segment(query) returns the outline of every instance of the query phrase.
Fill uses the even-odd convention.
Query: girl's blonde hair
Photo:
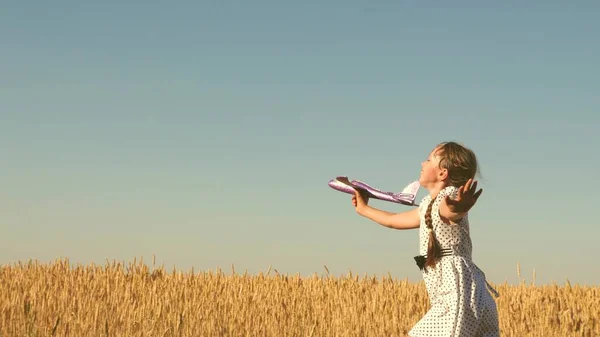
[[[454,142],[442,142],[435,147],[435,155],[440,157],[439,168],[448,170],[448,186],[461,187],[470,179],[474,178],[479,172],[479,168],[476,156],[473,151],[458,143]],[[441,256],[440,246],[437,240],[433,229],[431,212],[435,198],[432,198],[426,211],[425,218],[426,225],[429,230],[429,238],[427,254],[427,259],[425,265],[433,268]]]

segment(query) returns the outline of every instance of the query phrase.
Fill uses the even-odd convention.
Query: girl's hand
[[[363,209],[367,207],[369,199],[369,197],[367,196],[363,196],[356,188],[355,190],[355,194],[352,198],[352,203],[358,213],[360,214]]]
[[[449,210],[453,213],[461,214],[466,213],[472,208],[481,194],[482,193],[482,189],[476,192],[477,182],[470,178],[465,184],[458,189],[458,194],[456,199],[452,199],[447,195],[445,200]]]

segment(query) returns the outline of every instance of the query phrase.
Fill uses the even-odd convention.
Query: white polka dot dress
[[[500,337],[496,304],[488,289],[484,274],[475,264],[472,260],[472,245],[469,232],[468,214],[457,224],[446,224],[439,217],[439,204],[448,195],[455,196],[459,188],[451,186],[443,189],[435,199],[431,212],[433,229],[441,249],[452,249],[453,255],[442,257],[434,269],[428,268],[423,269],[423,275],[431,306],[430,310],[416,324],[409,332],[409,336],[414,337]],[[425,221],[425,214],[432,197],[428,195],[422,199],[420,206],[421,225],[420,230],[420,255],[426,255],[429,237]]]

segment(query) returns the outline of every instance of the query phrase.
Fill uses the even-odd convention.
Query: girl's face
[[[428,158],[422,163],[422,168],[419,180],[420,184],[424,187],[430,186],[440,181],[442,181],[445,175],[444,170],[439,168],[440,157],[436,155],[438,148],[436,148],[430,153]]]

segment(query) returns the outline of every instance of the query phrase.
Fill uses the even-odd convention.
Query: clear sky
[[[363,1],[251,1],[127,2],[118,1],[6,2],[0,11],[0,142],[2,150],[0,264],[36,259],[48,261],[67,256],[73,263],[143,260],[183,270],[232,270],[254,273],[272,268],[282,273],[307,275],[324,273],[324,264],[333,275],[355,273],[421,280],[412,256],[418,255],[418,232],[389,230],[355,214],[349,196],[330,189],[326,182],[339,174],[362,180],[382,189],[398,191],[419,176],[420,164],[437,143],[453,139],[473,148],[480,160],[484,193],[470,215],[475,260],[491,282],[517,282],[517,262],[528,283],[535,268],[538,282],[600,284],[600,221],[595,213],[599,202],[598,107],[600,103],[600,4],[592,1],[565,2]],[[405,211],[411,208],[373,200],[372,205],[390,211]]]

